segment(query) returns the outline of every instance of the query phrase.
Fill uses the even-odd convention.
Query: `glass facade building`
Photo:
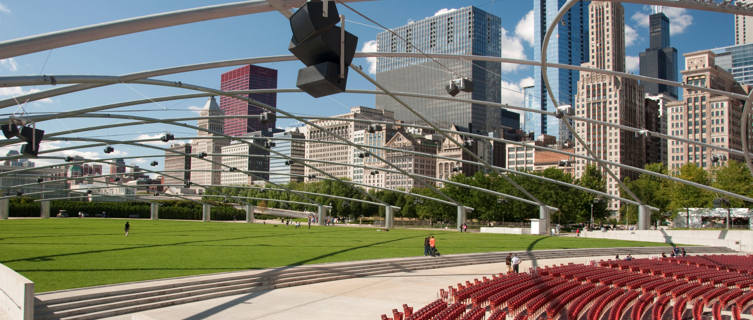
[[[222,74],[221,77],[221,90],[225,91],[259,89],[272,89],[277,88],[277,70],[253,65],[247,65]],[[271,114],[270,120],[265,123],[261,123],[257,118],[229,118],[225,119],[223,132],[228,135],[233,136],[242,136],[248,133],[261,130],[275,128],[275,115]],[[254,115],[263,113],[265,110],[254,105],[244,100],[223,96],[220,99],[220,109],[227,115]],[[276,93],[267,93],[263,94],[250,94],[246,96],[252,99],[261,102],[272,107],[276,107]]]
[[[523,117],[523,131],[527,133],[529,132],[533,132],[535,138],[542,134],[541,123],[541,114],[534,112],[524,112]],[[535,86],[529,86],[523,88],[524,99],[523,102],[523,107],[531,109],[538,109],[538,103]]]
[[[589,50],[588,31],[588,6],[591,1],[581,1],[574,5],[555,28],[547,49],[547,62],[580,66],[583,63],[588,61]],[[534,0],[534,60],[540,61],[542,43],[549,25],[553,20],[566,0]],[[549,82],[554,94],[554,98],[561,104],[572,105],[576,90],[579,77],[578,71],[553,68],[549,68],[548,72]],[[551,116],[539,116],[541,132],[537,132],[536,136],[543,134],[557,136],[560,142],[572,139],[572,133],[567,130],[560,130],[560,120]],[[535,88],[534,93],[538,103],[537,107],[544,111],[555,112],[553,104],[542,81],[541,67],[534,67]]]
[[[377,34],[378,52],[416,52],[414,46],[427,53],[489,56],[499,57],[501,53],[500,42],[501,19],[480,9],[469,6],[392,29],[399,37],[388,31]],[[449,96],[444,87],[452,80],[465,76],[473,81],[473,92],[461,92],[455,97],[495,102],[500,102],[500,62],[466,61],[450,59],[440,59],[438,63],[426,58],[378,58],[376,79],[390,90],[421,93],[436,96]],[[465,126],[470,125],[476,130],[491,130],[501,127],[504,122],[502,113],[497,110],[480,105],[462,102],[444,101],[405,97],[401,98],[409,105],[441,127],[448,128],[453,124]],[[395,112],[395,118],[409,122],[420,122],[418,118],[388,96],[376,95],[376,108]]]
[[[273,135],[275,146],[271,148],[273,152],[269,160],[269,164],[270,182],[280,184],[286,184],[290,182],[303,182],[304,168],[303,163],[294,161],[286,163],[288,159],[280,157],[277,153],[280,153],[286,156],[294,158],[305,158],[305,146],[303,141],[289,140],[292,139],[305,139],[304,134],[297,131],[278,132]]]
[[[736,81],[742,84],[753,85],[753,43],[751,43],[714,49],[710,50],[716,54],[716,65],[731,73]]]
[[[645,51],[640,53],[640,74],[644,76],[674,81],[676,81],[678,67],[677,50],[670,46],[670,23],[668,18],[663,13],[659,12],[649,16],[650,46]],[[647,94],[656,95],[662,94],[677,99],[677,87],[651,82],[641,81],[645,91]]]

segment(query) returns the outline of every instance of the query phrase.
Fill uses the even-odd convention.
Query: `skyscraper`
[[[683,89],[683,100],[672,102],[667,105],[670,135],[707,143],[726,148],[741,150],[742,145],[741,136],[742,101],[702,91]],[[714,61],[715,56],[713,52],[705,50],[685,54],[685,69],[682,73],[684,83],[697,86],[744,94],[743,88],[735,81],[731,74],[716,65]],[[676,172],[686,163],[694,163],[704,169],[709,170],[716,165],[724,165],[728,159],[742,160],[741,156],[718,150],[696,145],[670,140],[669,145],[669,171]]]
[[[322,119],[311,122],[326,130],[321,130],[310,125],[306,126],[305,158],[309,160],[321,160],[329,162],[308,162],[305,168],[306,181],[311,181],[314,176],[323,174],[312,168],[318,169],[339,178],[345,177],[353,181],[354,167],[342,165],[338,163],[353,163],[353,148],[343,144],[333,144],[327,142],[340,142],[329,131],[337,132],[342,138],[351,139],[357,131],[367,129],[368,124],[363,122]],[[395,122],[393,112],[358,106],[350,108],[350,113],[332,116],[336,118],[349,119],[358,119]]]
[[[674,81],[677,79],[677,49],[670,47],[670,23],[668,18],[660,11],[649,16],[650,46],[645,51],[640,53],[640,74],[644,76]],[[642,81],[645,93],[653,95],[663,94],[677,99],[677,87],[651,82]]]
[[[274,183],[281,184],[286,184],[292,182],[303,182],[304,166],[301,161],[291,161],[278,155],[274,152],[269,159],[269,171],[270,175],[269,180]],[[305,135],[296,128],[295,130],[275,133],[273,136],[275,145],[272,150],[292,158],[305,158],[305,142],[301,139],[305,139]]]
[[[522,130],[527,133],[529,132],[533,132],[534,136],[538,136],[542,134],[542,127],[541,114],[533,112],[524,112],[523,117],[523,126]],[[532,86],[523,87],[523,92],[524,98],[523,103],[523,107],[531,109],[535,109],[538,108],[538,100],[536,97],[535,91],[536,87],[532,85]]]
[[[575,4],[563,17],[560,23],[556,25],[547,49],[547,62],[576,65],[589,61],[589,46],[588,1],[582,1]],[[554,19],[566,0],[534,0],[534,61],[540,61],[542,43],[549,25]],[[574,103],[579,72],[572,70],[549,68],[547,72],[550,85],[554,94],[554,98],[561,104],[570,105]],[[540,120],[540,131],[536,131],[535,136],[546,134],[557,137],[561,143],[568,140],[572,140],[572,134],[566,130],[560,130],[560,120],[554,117],[535,114],[529,118]],[[537,101],[534,105],[544,111],[555,112],[553,103],[549,96],[542,80],[541,67],[534,67],[534,94]]]
[[[164,179],[164,183],[174,185],[172,184],[182,185],[190,180],[191,158],[189,154],[191,153],[191,144],[175,144],[170,146],[170,150],[187,154],[185,155],[167,151],[165,153],[164,166],[165,172]]]
[[[378,52],[416,52],[414,46],[427,53],[491,56],[499,57],[501,53],[500,44],[500,18],[475,7],[469,6],[391,29],[403,39],[388,31],[377,34]],[[495,62],[450,60],[440,59],[440,63],[424,58],[378,58],[377,62],[376,79],[390,90],[421,93],[430,95],[450,97],[444,87],[451,80],[466,77],[472,80],[473,92],[461,92],[455,97],[496,102],[500,102],[500,63]],[[453,124],[465,126],[471,125],[474,129],[489,131],[502,126],[503,116],[498,109],[470,103],[402,97],[402,100],[442,128],[448,128]],[[389,96],[376,95],[376,108],[394,112],[395,118],[410,122],[419,122],[418,118]]]
[[[739,45],[753,43],[753,17],[749,16],[735,15],[735,45]],[[753,3],[753,0],[737,0],[736,3],[739,4],[748,4]]]
[[[277,88],[277,70],[253,65],[249,65],[236,69],[232,70],[221,75],[221,90],[226,91],[260,89],[273,89]],[[235,136],[240,136],[248,134],[247,133],[271,128],[275,128],[276,118],[272,112],[269,120],[264,123],[255,118],[229,118],[224,120],[224,126],[223,130],[226,135]],[[256,115],[267,111],[244,100],[223,96],[220,98],[220,108],[227,116],[236,115]],[[276,107],[276,93],[266,93],[264,94],[248,94],[244,96],[263,103],[272,107]]]
[[[580,117],[638,128],[645,128],[644,94],[642,89],[636,80],[588,72],[581,72],[575,102],[575,114]],[[589,4],[589,30],[590,52],[589,62],[581,64],[586,67],[625,72],[624,9],[620,3],[598,1]],[[632,132],[592,123],[576,122],[575,129],[578,134],[599,158],[609,161],[642,168],[645,163],[645,141]],[[605,174],[607,193],[616,196],[620,195],[619,181]],[[579,178],[584,172],[587,165],[596,163],[578,159],[575,168],[575,175]],[[609,167],[620,180],[635,173],[616,167]],[[575,153],[582,156],[590,156],[583,145],[577,144]],[[619,201],[610,201],[608,206],[610,210],[617,211],[620,207]]]
[[[205,153],[208,155],[202,159],[192,157],[190,166],[191,170],[190,181],[197,184],[204,185],[215,185],[220,184],[221,175],[217,170],[221,170],[221,148],[229,143],[226,139],[196,139],[191,142],[191,149],[192,153],[197,154]],[[197,126],[205,130],[212,131],[210,133],[200,130],[196,133],[200,136],[213,136],[224,133],[221,126],[222,119],[213,118],[199,120]],[[200,113],[202,117],[223,115],[214,97],[210,97],[203,108]]]

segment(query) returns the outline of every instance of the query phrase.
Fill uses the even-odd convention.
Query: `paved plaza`
[[[301,319],[378,319],[381,314],[390,314],[393,308],[401,309],[403,303],[413,306],[415,310],[438,298],[439,289],[462,282],[505,271],[506,267],[503,263],[493,263],[407,272],[402,272],[299,286],[226,297],[179,305],[109,318],[113,320],[190,319]],[[615,257],[585,257],[566,259],[553,259],[536,261],[539,266],[566,263],[587,263]],[[530,269],[532,262],[524,260],[521,264],[521,271]],[[649,257],[657,255],[635,256],[637,257]]]

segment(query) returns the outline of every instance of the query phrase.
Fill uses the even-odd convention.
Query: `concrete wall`
[[[11,320],[33,320],[34,302],[34,286],[33,282],[19,274],[2,264],[0,264],[0,312],[4,313],[7,318]],[[1,314],[0,318],[3,318]]]
[[[696,245],[715,246],[727,247],[734,250],[745,252],[753,252],[753,231],[747,230],[672,230],[659,229],[661,230],[640,230],[626,231],[622,230],[601,232],[603,231],[581,231],[581,237],[625,240],[655,242]]]
[[[481,227],[480,230],[481,233],[487,233],[510,234],[531,234],[530,229],[531,228],[521,228],[499,227]]]

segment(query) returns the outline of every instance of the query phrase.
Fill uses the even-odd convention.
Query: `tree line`
[[[528,198],[514,186],[521,186],[546,204],[561,209],[551,213],[552,222],[561,224],[588,223],[592,213],[596,223],[624,223],[625,221],[610,220],[612,215],[607,209],[608,199],[602,199],[591,193],[518,174],[508,174],[506,179],[498,174],[477,172],[474,176],[456,175],[452,181],[523,198]],[[356,219],[360,217],[384,217],[384,207],[365,203],[331,198],[326,196],[300,195],[268,185],[262,189],[237,186],[213,187],[206,190],[203,200],[213,203],[212,220],[243,220],[246,212],[232,207],[231,203],[250,202],[254,206],[316,212],[317,208],[300,204],[274,201],[273,199],[326,204],[333,207],[329,215]],[[350,199],[377,200],[402,208],[395,212],[395,217],[454,223],[457,212],[457,207],[390,190],[366,190],[333,179],[309,183],[291,183],[286,186],[294,190],[333,195]],[[691,186],[648,174],[639,174],[634,179],[625,178],[624,183],[643,203],[659,208],[659,212],[652,212],[652,222],[669,220],[688,208],[711,207],[720,195]],[[539,215],[538,207],[514,200],[501,198],[496,195],[448,183],[438,189],[442,194],[429,187],[421,186],[411,189],[412,193],[442,199],[446,196],[475,209],[466,216],[481,223],[524,222]],[[671,174],[682,179],[736,193],[753,197],[753,177],[744,164],[730,159],[726,164],[707,171],[690,162]],[[80,211],[92,217],[105,211],[108,217],[133,217],[148,218],[151,212],[147,202],[94,202],[63,200],[56,200],[51,202],[51,215],[55,216],[61,209],[74,216]],[[595,166],[588,166],[579,180],[555,167],[532,174],[601,191],[606,191],[606,182],[601,170]],[[201,203],[182,201],[160,201],[160,219],[201,219]],[[10,198],[10,216],[39,217],[41,205],[29,197]],[[638,211],[636,205],[622,205],[620,214],[631,223],[636,223]],[[648,164],[644,169],[667,175],[667,168],[661,164]],[[730,207],[753,207],[752,203],[733,198],[728,200]],[[264,198],[273,200],[233,199],[232,197]],[[623,190],[622,197],[631,198]]]

